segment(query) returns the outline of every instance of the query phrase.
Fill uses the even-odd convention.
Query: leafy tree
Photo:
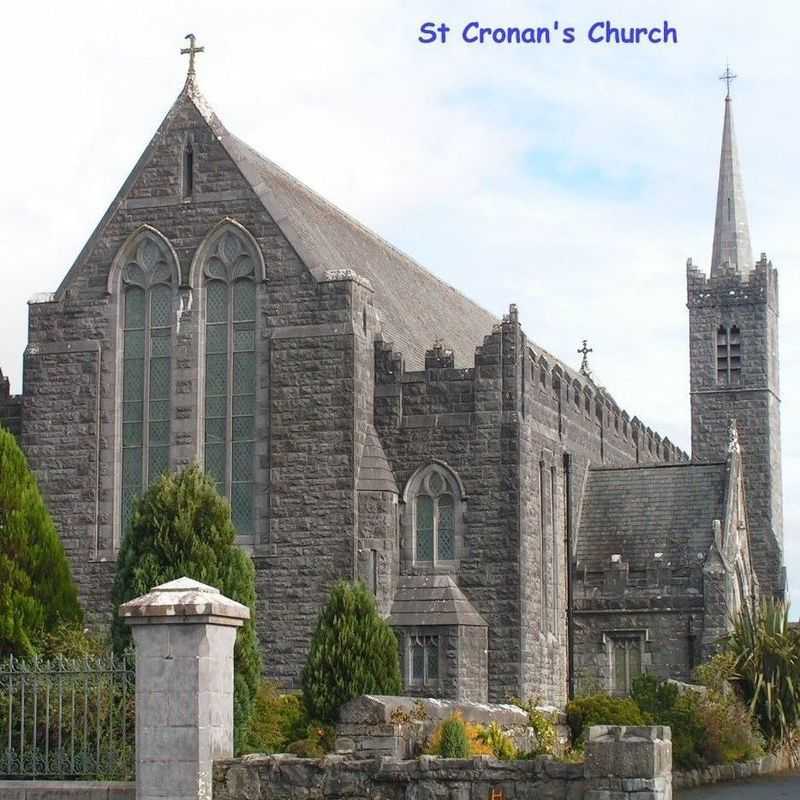
[[[373,596],[361,582],[353,584],[341,581],[334,586],[327,604],[321,613],[314,633],[302,680],[306,706],[311,716],[326,722],[334,722],[341,705],[362,694],[399,694],[402,689],[397,640],[392,630],[380,616]]]
[[[0,655],[31,655],[38,650],[42,637],[64,623],[77,623],[83,619],[67,558],[52,519],[47,511],[36,481],[21,450],[12,434],[0,426]]]
[[[130,629],[116,613],[119,605],[148,592],[157,585],[185,576],[216,587],[225,595],[249,607],[252,615],[238,632],[234,653],[234,742],[237,753],[242,746],[260,682],[261,660],[254,622],[255,602],[255,573],[252,561],[235,543],[235,535],[229,503],[218,493],[214,483],[196,464],[176,474],[167,472],[136,501],[130,526],[122,542],[113,592],[115,614],[112,635],[115,650],[121,653],[131,642]]]
[[[735,656],[733,681],[742,694],[752,714],[757,720],[764,735],[771,745],[785,740],[796,731],[800,723],[800,634],[789,625],[789,607],[787,603],[769,598],[763,601],[757,610],[745,604],[734,622],[734,629],[727,642],[727,647]]]

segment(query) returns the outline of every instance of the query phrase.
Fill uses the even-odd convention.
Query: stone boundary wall
[[[745,779],[762,775],[767,775],[790,769],[797,764],[797,756],[787,747],[776,753],[767,755],[751,761],[721,765],[712,765],[705,768],[685,771],[672,771],[672,781],[674,790],[686,789],[721,782]]]
[[[585,763],[564,763],[543,755],[529,760],[503,761],[488,757],[455,760],[423,755],[415,760],[401,760],[385,757],[358,759],[342,755],[329,755],[321,759],[303,759],[287,755],[255,755],[215,762],[213,776],[213,800],[430,800],[520,800],[524,798],[543,798],[547,800],[671,800],[671,736],[669,728],[659,727],[594,726],[590,729]]]
[[[131,782],[22,780],[0,782],[0,800],[135,800],[136,794],[135,783]]]
[[[342,756],[330,755],[322,759],[303,759],[282,755],[215,762],[213,800],[314,800],[347,798],[351,800],[405,800],[409,798],[440,798],[444,800],[485,800],[499,789],[503,798],[545,797],[549,800],[581,800],[584,796],[584,764],[565,764],[542,757],[525,761],[503,762],[487,757],[460,760],[423,756],[413,761],[400,761],[392,759],[349,760]]]

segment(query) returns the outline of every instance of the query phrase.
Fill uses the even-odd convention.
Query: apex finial
[[[195,47],[196,38],[195,34],[189,32],[185,37],[190,43],[189,48],[182,48],[180,51],[181,55],[189,54],[189,64],[187,74],[187,81],[192,80],[195,76],[195,54],[202,53],[206,50],[203,46],[199,47]]]
[[[591,372],[588,361],[588,354],[593,352],[593,349],[587,346],[587,339],[582,339],[582,347],[576,351],[582,355],[582,362],[580,368],[580,372],[587,377],[591,377]]]
[[[730,89],[732,81],[738,77],[736,74],[731,72],[729,63],[726,62],[725,72],[719,76],[719,80],[726,80],[726,100],[730,100]]]

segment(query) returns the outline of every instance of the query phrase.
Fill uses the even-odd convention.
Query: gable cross
[[[726,99],[730,99],[730,89],[732,81],[738,77],[737,75],[731,72],[729,64],[726,64],[725,72],[718,79],[726,81]]]
[[[195,55],[198,53],[203,53],[205,48],[203,46],[199,47],[195,47],[196,37],[192,32],[184,38],[189,40],[190,44],[189,48],[182,48],[180,51],[181,55],[189,54],[189,65],[187,74],[187,78],[191,78],[195,76]]]
[[[587,339],[582,339],[582,347],[576,351],[582,355],[582,361],[580,369],[580,372],[588,377],[591,373],[588,361],[588,354],[593,352],[593,349],[587,346]]]

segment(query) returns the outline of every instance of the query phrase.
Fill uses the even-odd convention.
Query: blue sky
[[[800,345],[790,334],[800,322],[800,246],[795,235],[800,145],[793,58],[800,11],[790,2],[713,2],[441,2],[226,2],[169,2],[48,4],[32,1],[5,10],[7,36],[0,52],[4,122],[0,134],[4,162],[0,246],[5,256],[3,313],[0,317],[0,365],[18,390],[26,331],[26,300],[36,292],[54,290],[181,88],[186,63],[177,53],[189,29],[208,50],[197,59],[201,88],[228,128],[498,315],[516,302],[529,337],[577,366],[580,339],[589,338],[595,373],[625,408],[687,450],[689,446],[688,321],[685,305],[685,259],[709,266],[724,92],[717,78],[729,57],[740,78],[734,83],[734,112],[755,254],[765,249],[781,274],[782,394],[786,555],[797,613],[800,609],[800,379],[792,371]],[[517,46],[420,45],[416,37],[421,22],[446,21],[455,29],[474,18],[491,25],[572,24],[579,30],[575,45]],[[672,23],[679,31],[678,45],[589,46],[580,35],[594,21],[607,18],[624,25]]]

